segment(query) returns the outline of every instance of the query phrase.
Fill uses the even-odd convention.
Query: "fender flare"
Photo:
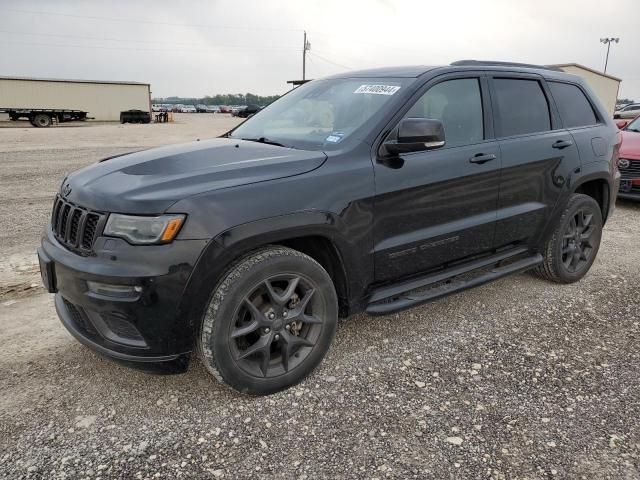
[[[593,180],[603,181],[603,191],[601,192],[602,198],[602,209],[603,225],[611,212],[611,206],[612,202],[615,203],[615,198],[611,199],[611,194],[614,189],[614,182],[611,177],[611,174],[607,171],[601,170],[586,174],[580,177],[576,183],[572,185],[569,195],[574,193],[583,185]]]
[[[228,268],[240,257],[262,246],[302,237],[317,236],[329,241],[335,249],[346,284],[347,297],[351,304],[354,285],[356,289],[364,282],[353,283],[356,279],[368,274],[373,275],[373,265],[362,264],[362,259],[368,259],[367,255],[354,255],[352,250],[356,247],[349,244],[343,234],[345,226],[334,213],[319,211],[305,211],[285,215],[261,219],[232,227],[219,234],[206,245],[197,261],[184,289],[179,308],[179,314],[195,335],[215,286]],[[360,264],[364,265],[363,272],[356,276],[350,275]],[[358,298],[362,294],[355,293]]]

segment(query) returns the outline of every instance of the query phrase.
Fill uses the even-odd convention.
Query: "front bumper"
[[[617,198],[622,199],[631,200],[635,200],[640,201],[640,191],[636,192],[638,193],[632,193],[634,192],[628,193],[619,193],[617,197]]]
[[[71,252],[62,246],[48,229],[42,236],[41,246],[38,250],[42,269],[47,272],[43,279],[56,294],[55,303],[58,316],[63,324],[76,339],[97,352],[127,365],[151,371],[175,373],[187,370],[193,343],[193,321],[182,310],[184,292],[195,263],[207,242],[203,240],[176,241],[168,245],[132,246],[123,240],[108,238],[98,238],[94,246],[95,256],[84,257]],[[113,297],[90,290],[88,282],[110,285],[137,287],[135,295],[127,297]]]

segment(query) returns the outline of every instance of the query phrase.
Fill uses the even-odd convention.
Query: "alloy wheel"
[[[294,369],[310,354],[319,338],[323,325],[322,302],[312,281],[304,277],[291,274],[280,274],[266,279],[254,287],[243,299],[236,313],[229,332],[232,354],[241,369],[253,376],[267,378],[282,375]]]
[[[596,246],[594,242],[597,232],[597,228],[593,221],[593,214],[581,209],[574,214],[567,226],[563,235],[562,250],[562,263],[568,272],[574,273],[579,271],[587,265]]]

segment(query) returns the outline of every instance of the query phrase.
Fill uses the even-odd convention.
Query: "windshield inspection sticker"
[[[386,85],[362,85],[353,92],[356,94],[369,94],[388,95],[392,95],[398,91],[401,87],[400,86]]]
[[[345,133],[341,132],[332,132],[327,138],[326,136],[325,142],[333,143],[337,143],[341,141]]]

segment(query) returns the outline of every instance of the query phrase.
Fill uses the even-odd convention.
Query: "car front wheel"
[[[240,392],[256,395],[262,395],[276,392],[298,383],[317,367],[327,352],[336,330],[338,312],[336,292],[330,277],[320,264],[307,255],[289,248],[274,246],[256,251],[241,259],[227,271],[214,290],[204,317],[198,340],[200,357],[207,368],[215,377]]]

